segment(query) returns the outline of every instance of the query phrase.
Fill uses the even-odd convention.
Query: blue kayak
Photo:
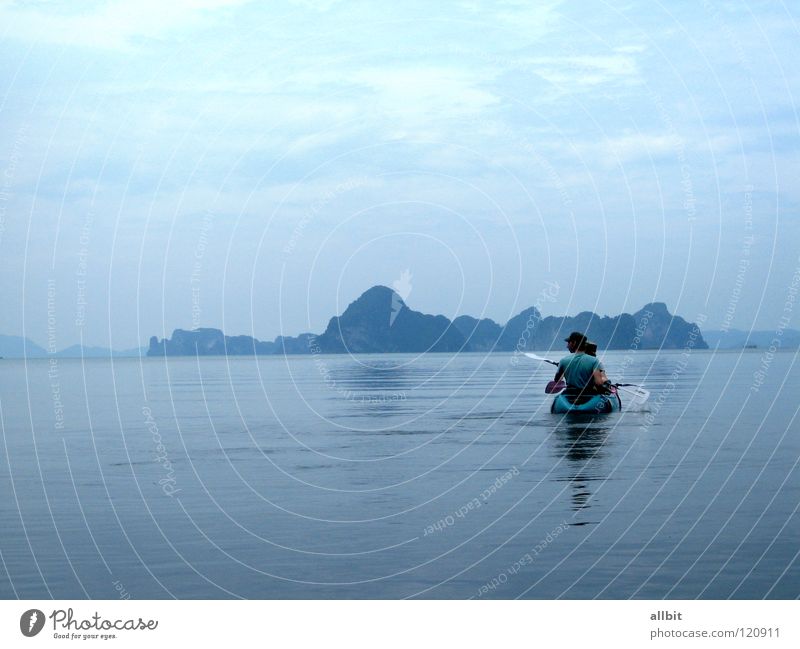
[[[576,397],[563,393],[559,393],[555,398],[551,407],[551,413],[560,414],[573,413],[591,415],[602,414],[614,412],[621,410],[621,401],[618,393],[583,396]]]

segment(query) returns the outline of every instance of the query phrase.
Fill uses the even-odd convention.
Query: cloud
[[[635,45],[631,44],[633,45],[620,46],[612,48],[614,52],[622,54],[639,54],[643,53],[648,49],[642,45]]]
[[[611,55],[547,57],[528,58],[527,64],[538,74],[552,83],[563,86],[594,86],[615,81],[635,79],[639,77],[639,72],[636,59],[631,53],[620,53]]]
[[[108,3],[96,3],[88,10],[83,3],[67,4],[49,2],[33,5],[21,2],[10,2],[0,5],[0,20],[3,24],[5,36],[13,39],[44,43],[51,43],[103,49],[122,50],[134,49],[141,39],[162,39],[173,33],[204,24],[211,19],[210,14],[218,10],[243,4],[250,0],[171,0],[167,3],[156,0],[116,0]]]
[[[406,68],[402,67],[389,70],[377,68],[369,68],[353,73],[353,81],[366,87],[374,97],[373,109],[406,127],[417,127],[433,120],[452,119],[475,114],[499,103],[499,98],[480,85],[490,80],[488,76],[482,78],[469,70],[441,67],[428,67]]]

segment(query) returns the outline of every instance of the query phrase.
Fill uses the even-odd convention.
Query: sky
[[[491,318],[500,323],[532,304],[548,315],[633,312],[652,300],[707,328],[775,329],[782,322],[800,328],[791,299],[800,283],[800,120],[798,116],[800,13],[796,4],[777,2],[297,2],[267,3],[221,0],[0,3],[0,257],[2,261],[0,332],[60,348],[76,343],[131,349],[176,328],[211,327],[264,339],[324,329],[328,321],[372,285],[402,286],[406,304],[423,312]]]

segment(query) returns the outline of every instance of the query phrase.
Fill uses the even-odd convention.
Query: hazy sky
[[[3,260],[0,333],[26,335],[41,345],[54,338],[59,349],[79,341],[125,349],[178,327],[211,326],[262,338],[324,329],[328,319],[373,284],[390,285],[410,272],[408,305],[424,312],[484,315],[501,322],[538,300],[546,314],[632,311],[655,299],[692,321],[705,314],[707,327],[776,328],[800,264],[800,122],[798,118],[800,15],[796,4],[776,2],[371,2],[248,3],[231,0],[52,2],[0,2],[0,254]],[[555,302],[539,298],[553,283],[558,285]]]

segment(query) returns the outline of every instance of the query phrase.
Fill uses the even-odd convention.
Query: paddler
[[[607,377],[601,362],[599,369],[605,379],[602,387],[596,388],[598,392],[606,394],[615,392],[615,389]],[[597,357],[597,343],[587,341],[584,350],[586,354],[593,357]]]

